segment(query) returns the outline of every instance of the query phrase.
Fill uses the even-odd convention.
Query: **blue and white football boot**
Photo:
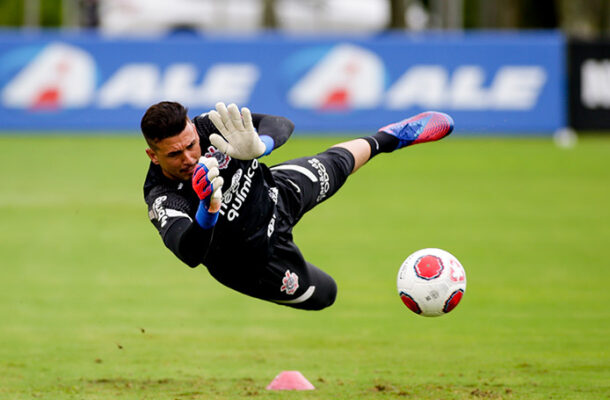
[[[415,144],[439,140],[449,135],[452,131],[454,127],[454,121],[449,115],[440,112],[428,111],[392,124],[387,125],[379,129],[379,132],[383,132],[396,137],[400,141],[395,149],[398,149]]]

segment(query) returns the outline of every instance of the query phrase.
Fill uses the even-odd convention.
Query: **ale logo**
[[[432,63],[412,64],[399,57],[387,56],[383,58],[375,52],[363,47],[345,43],[327,47],[313,47],[293,53],[284,63],[285,80],[295,83],[287,90],[287,101],[293,108],[333,112],[382,108],[389,110],[403,110],[413,107],[427,109],[438,108],[475,111],[488,110],[530,110],[536,107],[547,80],[547,72],[542,65],[502,65],[497,69],[469,63],[453,66]],[[404,64],[404,68],[396,80],[390,81],[385,65],[394,61],[398,65]]]
[[[198,64],[187,62],[175,62],[166,66],[153,62],[129,62],[121,60],[121,53],[112,59],[112,67],[103,57],[99,66],[93,55],[86,50],[66,43],[54,42],[37,48],[22,47],[10,53],[0,55],[0,66],[10,65],[16,72],[0,90],[0,102],[2,107],[13,109],[46,110],[58,110],[93,107],[100,109],[111,109],[123,107],[144,108],[157,101],[166,100],[179,101],[193,107],[208,107],[221,99],[227,103],[247,104],[260,75],[257,65],[249,62],[226,63],[222,62],[213,63],[204,72]],[[0,73],[6,72],[0,67]],[[103,76],[108,76],[103,80],[99,80]],[[0,86],[3,81],[0,75]]]
[[[7,107],[37,110],[53,110],[71,107],[84,107],[90,103],[95,93],[96,71],[95,62],[90,54],[76,47],[60,43],[52,43],[43,48],[2,90],[1,97],[3,105]]]
[[[291,105],[296,108],[338,111],[362,108],[374,108],[382,101],[384,93],[385,68],[382,61],[378,55],[364,48],[348,44],[341,44],[330,48],[319,60],[315,51],[306,51],[294,54],[287,64],[292,71],[308,69],[306,73],[291,87],[287,95]],[[312,66],[307,63],[316,62]]]

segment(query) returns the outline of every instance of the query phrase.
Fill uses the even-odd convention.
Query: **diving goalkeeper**
[[[305,213],[334,194],[352,173],[378,154],[390,152],[414,144],[438,140],[450,134],[453,128],[453,121],[448,115],[436,112],[426,112],[381,128],[376,134],[340,143],[314,156],[295,159],[269,167],[263,163],[264,157],[287,141],[294,129],[293,123],[284,117],[252,113],[246,108],[218,103],[214,109],[191,120],[187,115],[188,110],[179,103],[161,102],[148,108],[141,121],[141,129],[148,146],[146,152],[151,161],[144,185],[144,195],[148,208],[149,218],[159,232],[164,244],[181,260],[192,268],[204,264],[211,275],[221,283],[246,295],[299,309],[318,310],[333,305],[338,288],[332,277],[306,260],[293,240],[292,229]]]

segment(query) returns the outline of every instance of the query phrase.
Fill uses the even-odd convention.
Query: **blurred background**
[[[310,31],[368,33],[394,29],[415,31],[425,29],[561,29],[569,35],[593,39],[609,32],[610,7],[607,0],[587,0],[579,3],[568,0],[542,0],[534,2],[522,0],[225,0],[154,0],[3,0],[0,4],[0,24],[4,26],[39,28],[44,27],[99,28],[106,34],[137,34],[178,30],[209,31],[252,31],[278,28],[288,31],[305,32]]]
[[[303,132],[369,131],[390,120],[430,108],[452,113],[464,132],[572,135],[572,130],[607,130],[610,126],[610,41],[610,1],[526,0],[159,0],[1,0],[0,13],[0,130],[137,130],[139,118],[145,108],[156,101],[169,99],[183,102],[195,112],[207,110],[217,101],[234,102],[264,112],[271,112],[293,118]]]

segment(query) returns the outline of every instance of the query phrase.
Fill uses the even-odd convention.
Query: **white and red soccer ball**
[[[466,285],[466,278],[465,271],[458,259],[448,252],[437,248],[427,248],[416,251],[405,260],[399,270],[397,278],[397,290],[403,302],[410,310],[419,315],[431,317],[443,315],[453,310],[459,303],[465,293]]]

